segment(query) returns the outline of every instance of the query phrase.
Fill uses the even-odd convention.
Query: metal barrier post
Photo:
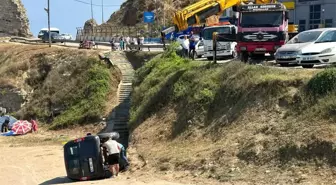
[[[214,32],[212,36],[213,36],[213,61],[215,65],[217,62],[217,56],[216,58],[217,54],[217,36],[218,32]]]

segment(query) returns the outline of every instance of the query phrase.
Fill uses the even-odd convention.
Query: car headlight
[[[332,48],[329,48],[324,50],[320,53],[323,54],[332,52]]]

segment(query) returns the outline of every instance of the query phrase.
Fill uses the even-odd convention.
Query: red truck
[[[236,48],[237,52],[240,57],[241,61],[248,62],[250,57],[261,57],[268,53],[273,56],[277,49],[284,45],[289,38],[288,33],[288,12],[286,8],[283,4],[279,3],[272,4],[253,4],[241,5],[238,10],[239,14],[237,24],[238,31],[237,38],[237,44]]]

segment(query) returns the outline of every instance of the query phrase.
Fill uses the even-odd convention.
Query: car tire
[[[310,64],[312,65],[302,65],[303,68],[313,68],[314,66],[314,64]]]
[[[213,57],[207,57],[208,60],[211,61],[213,60]]]
[[[246,63],[248,63],[249,59],[249,56],[247,52],[243,52],[240,54],[240,58],[241,62]]]

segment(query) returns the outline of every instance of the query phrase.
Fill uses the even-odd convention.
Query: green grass
[[[324,115],[330,116],[336,112],[335,89],[336,85],[336,69],[326,69],[319,73],[313,70],[280,69],[254,65],[248,65],[238,62],[232,62],[220,65],[200,63],[181,58],[177,56],[173,45],[168,51],[156,57],[136,71],[136,78],[134,82],[135,87],[132,96],[131,121],[130,124],[133,130],[147,118],[156,113],[163,107],[168,105],[174,107],[175,111],[178,115],[176,129],[177,135],[186,129],[187,124],[181,124],[187,122],[187,120],[197,120],[203,123],[208,124],[224,115],[228,116],[228,121],[232,122],[237,119],[249,108],[261,105],[265,109],[270,108],[279,103],[279,99],[290,98],[288,109],[292,109],[295,114],[303,115],[307,118],[306,112],[311,112],[310,117],[318,116],[322,111]],[[287,95],[291,88],[299,89],[295,95]],[[317,97],[312,101],[313,97]]]
[[[52,57],[46,54],[40,54],[34,57],[38,65],[29,74],[29,78],[26,80],[29,85],[35,89],[30,102],[24,106],[20,114],[27,118],[32,117],[37,117],[41,122],[50,123],[50,129],[58,129],[65,128],[71,125],[90,123],[97,120],[104,114],[105,110],[106,101],[111,88],[111,80],[114,69],[108,69],[104,63],[96,58],[89,57],[81,54],[77,55],[69,55],[69,53],[59,52]],[[57,113],[51,121],[50,118],[54,112]],[[54,111],[57,109],[60,111]]]

